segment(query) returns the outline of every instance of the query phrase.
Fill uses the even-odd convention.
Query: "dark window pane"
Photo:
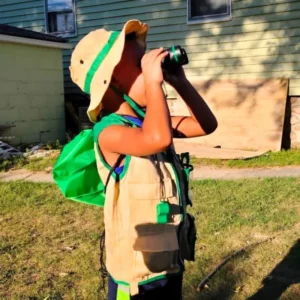
[[[45,0],[46,4],[47,16],[47,32],[61,37],[70,37],[76,35],[76,19],[74,7],[75,3],[74,0]]]
[[[229,5],[228,0],[191,0],[191,17],[201,17],[219,15],[225,15],[229,13]]]
[[[57,20],[56,22],[57,17],[57,13],[55,12],[50,12],[52,13],[48,13],[48,28],[50,33],[57,32]]]
[[[74,14],[72,13],[61,13],[57,15],[57,26],[58,32],[74,32],[75,30],[75,23]]]
[[[52,33],[65,33],[69,32],[70,33],[74,33],[75,31],[75,21],[74,14],[72,13],[60,13],[52,12],[48,14],[48,24],[49,32]]]

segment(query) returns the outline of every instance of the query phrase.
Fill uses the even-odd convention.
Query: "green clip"
[[[163,201],[159,203],[156,208],[157,212],[157,223],[160,224],[166,224],[168,221],[168,216],[170,212],[170,207],[169,203]]]
[[[185,167],[184,170],[184,171],[186,175],[188,180],[189,180],[190,173],[190,169]]]

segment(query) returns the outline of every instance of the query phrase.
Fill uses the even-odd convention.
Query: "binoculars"
[[[171,71],[174,70],[180,66],[181,66],[185,65],[189,63],[188,57],[186,53],[185,49],[178,45],[177,46],[173,46],[164,50],[168,52],[168,54],[164,59],[162,63],[162,67],[163,69]]]

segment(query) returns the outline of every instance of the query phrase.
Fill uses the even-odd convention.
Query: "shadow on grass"
[[[289,252],[283,259],[271,272],[263,281],[263,287],[260,289],[253,295],[246,300],[263,300],[261,299],[275,300],[280,299],[281,295],[292,285],[295,284],[300,283],[300,239],[298,239]]]
[[[226,270],[220,272],[218,276],[221,279],[216,279],[210,283],[210,287],[211,291],[205,291],[200,294],[197,298],[197,299],[202,300],[207,300],[232,299],[232,295],[234,294],[234,290],[237,285],[238,285],[239,279],[239,275],[233,270],[229,267],[226,267]]]
[[[247,272],[240,269],[235,268],[235,258],[225,266],[222,267],[208,282],[206,287],[200,292],[198,292],[190,286],[185,285],[184,294],[184,299],[191,300],[225,300],[236,299],[259,300],[297,299],[300,299],[300,291],[297,287],[294,291],[289,291],[289,298],[284,298],[285,292],[293,285],[300,284],[300,239],[298,239],[291,248],[289,252],[273,269],[262,281],[262,287],[255,292],[252,296],[248,297],[244,294],[243,298],[243,278],[247,277]],[[198,277],[194,277],[193,282],[198,281],[198,284],[203,278]]]
[[[229,262],[226,266],[222,267],[207,283],[203,289],[199,293],[196,289],[197,285],[204,279],[203,275],[196,276],[192,276],[193,280],[189,280],[190,275],[186,274],[184,279],[183,298],[185,300],[227,300],[231,299],[236,292],[235,291],[238,287],[240,285],[241,279],[244,275],[237,271],[234,266],[234,262]],[[198,269],[200,274],[200,266],[196,269]]]

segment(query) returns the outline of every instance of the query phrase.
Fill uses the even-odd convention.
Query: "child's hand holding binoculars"
[[[161,65],[163,60],[168,54],[163,48],[159,48],[151,51],[144,55],[141,61],[142,72],[143,72],[145,84],[146,88],[148,87],[146,86],[152,85],[156,83],[160,85],[161,85],[164,79]]]

